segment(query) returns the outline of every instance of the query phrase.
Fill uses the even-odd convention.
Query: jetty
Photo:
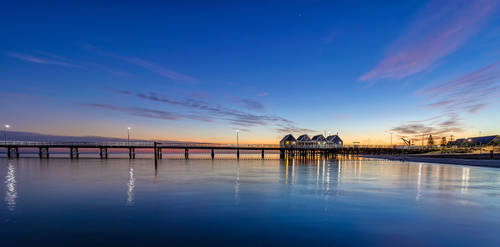
[[[50,154],[51,150],[67,150],[68,157],[72,159],[78,159],[80,156],[80,149],[95,149],[98,158],[103,159],[109,158],[110,150],[128,150],[128,157],[131,159],[136,159],[136,149],[152,150],[154,159],[162,159],[164,154],[170,150],[184,150],[184,159],[189,159],[190,151],[195,150],[205,150],[210,151],[210,158],[215,159],[216,155],[216,151],[226,150],[235,152],[235,159],[240,159],[240,151],[248,151],[250,150],[260,152],[260,156],[263,160],[267,152],[279,153],[281,159],[293,157],[300,158],[331,157],[337,155],[357,155],[361,154],[376,155],[391,155],[416,154],[430,151],[426,148],[408,148],[408,149],[377,145],[367,146],[356,145],[350,146],[293,146],[283,147],[282,145],[264,144],[241,144],[237,145],[231,144],[181,144],[177,143],[147,142],[104,142],[100,143],[92,142],[44,142],[22,141],[5,141],[0,143],[0,149],[6,149],[8,158],[19,158],[21,154],[20,149],[26,149],[26,148],[38,150],[38,158],[51,158]]]

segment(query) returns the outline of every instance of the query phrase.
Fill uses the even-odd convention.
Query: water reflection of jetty
[[[408,163],[405,165],[391,165],[391,161],[369,159],[356,156],[338,156],[334,159],[319,159],[315,160],[301,159],[288,159],[281,161],[280,169],[283,183],[292,184],[305,184],[312,183],[316,184],[320,192],[328,196],[333,192],[335,194],[342,193],[344,190],[363,191],[369,192],[375,190],[377,191],[392,187],[396,184],[400,184],[402,191],[413,188],[416,201],[418,201],[425,197],[426,191],[431,190],[454,190],[462,194],[467,193],[470,185],[471,168],[467,167],[459,167],[427,164],[423,163]],[[392,161],[393,162],[399,164],[399,161]]]
[[[281,166],[282,181],[286,184],[296,184],[309,183],[311,179],[318,187],[323,189],[327,192],[330,191],[332,185],[337,183],[336,181],[339,177],[340,168],[339,164],[339,160],[331,159],[319,159],[315,160],[299,159],[286,159],[281,161]]]

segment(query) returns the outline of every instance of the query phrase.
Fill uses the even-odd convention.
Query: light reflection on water
[[[5,201],[6,201],[8,210],[12,211],[15,210],[16,204],[17,195],[16,186],[16,171],[14,165],[10,162],[9,162],[7,167],[7,174],[5,177],[6,192]]]
[[[469,185],[470,172],[470,168],[466,167],[463,167],[462,170],[462,184],[461,193],[466,193],[468,189]]]
[[[236,171],[235,186],[234,192],[235,194],[235,203],[237,206],[240,202],[239,198],[240,176],[240,164],[239,160],[236,161],[237,165]]]
[[[133,167],[129,167],[129,179],[127,185],[128,185],[127,198],[127,205],[132,205],[133,203],[134,196],[135,180],[134,173],[134,169]]]
[[[5,203],[0,207],[1,225],[0,237],[12,245],[21,243],[32,245],[41,241],[62,245],[79,237],[81,245],[136,245],[136,239],[141,239],[140,245],[164,244],[169,245],[266,245],[341,245],[402,246],[407,245],[498,246],[499,238],[496,229],[500,228],[500,169],[350,158],[341,157],[337,160],[160,160],[156,170],[152,160],[109,160],[87,159],[74,160],[60,159],[40,160],[36,159],[0,160],[0,172],[5,175]],[[85,238],[86,234],[99,236],[99,240]]]

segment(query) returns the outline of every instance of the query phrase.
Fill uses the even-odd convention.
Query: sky
[[[131,137],[137,139],[233,143],[238,129],[240,143],[258,143],[275,144],[286,134],[339,134],[346,144],[357,142],[370,145],[391,143],[401,143],[401,137],[418,139],[423,135],[465,137],[500,134],[500,0],[483,0],[419,1],[93,1],[6,1],[0,10],[0,123],[12,125],[9,130],[71,136],[98,136],[127,138],[127,127],[131,127]]]

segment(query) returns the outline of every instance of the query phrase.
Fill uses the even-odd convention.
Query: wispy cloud
[[[267,92],[261,92],[256,95],[260,97],[268,96],[270,94]]]
[[[32,63],[54,65],[65,67],[76,68],[80,68],[81,66],[61,60],[61,57],[57,56],[56,58],[52,58],[55,56],[51,54],[50,58],[45,57],[41,56],[35,56],[21,53],[13,52],[7,52],[8,56],[16,59]]]
[[[171,80],[175,82],[194,83],[198,83],[198,80],[190,76],[173,71],[151,61],[145,59],[132,56],[126,56],[118,55],[108,52],[102,50],[90,44],[83,44],[82,48],[88,51],[96,54],[101,56],[105,56],[120,60],[125,62],[142,68],[151,71],[156,74],[163,77]]]
[[[174,81],[179,82],[195,83],[199,81],[198,80],[192,77],[179,73],[173,71],[165,68],[157,64],[147,60],[135,57],[121,57],[121,58],[129,63],[134,64],[145,69],[152,71],[157,74],[163,77],[168,78]]]
[[[135,96],[142,99],[156,102],[185,107],[201,111],[228,121],[236,125],[247,126],[267,125],[271,123],[280,124],[293,124],[292,121],[277,116],[261,115],[257,115],[218,105],[213,105],[200,100],[194,99],[177,100],[153,93],[146,94],[142,93],[136,93]]]
[[[263,103],[256,100],[250,99],[241,99],[237,100],[237,102],[246,108],[250,110],[263,110],[265,107]]]
[[[278,128],[277,127],[277,132],[284,134],[292,133],[293,134],[300,134],[318,132],[315,130],[305,128],[301,128],[291,125],[286,125]]]
[[[186,119],[206,121],[211,121],[210,118],[204,118],[192,115],[184,115],[172,112],[160,110],[146,108],[134,107],[121,107],[104,104],[99,104],[91,103],[85,105],[89,107],[102,109],[119,112],[125,113],[136,116],[150,118],[168,120],[181,120]]]
[[[416,136],[424,134],[429,135],[429,134],[436,135],[444,135],[450,133],[454,133],[463,131],[463,127],[457,114],[451,112],[451,114],[439,116],[423,120],[416,121],[412,121],[405,123],[399,125],[389,130],[393,132],[402,137],[408,137]]]
[[[384,58],[380,61],[376,67],[360,77],[361,81],[375,81],[386,78],[393,78],[400,79],[428,69],[441,59],[457,50],[481,28],[487,19],[497,13],[500,1],[496,0],[469,0],[439,1],[435,0],[430,2],[421,10],[417,14],[412,22],[407,28],[405,32],[390,46]]]
[[[427,104],[428,107],[442,109],[448,112],[459,112],[466,111],[470,113],[474,113],[485,107],[496,100],[500,97],[500,62],[496,62],[467,74],[461,76],[455,79],[444,82],[429,88],[425,88],[419,91],[419,94],[426,96],[431,102]]]
[[[397,126],[389,130],[403,136],[412,135],[416,135],[424,133],[428,134],[439,135],[462,132],[463,130],[459,115],[466,113],[475,113],[495,102],[500,98],[500,62],[496,62],[467,74],[461,76],[455,79],[451,80],[420,90],[418,94],[424,96],[427,102],[426,106],[432,108],[437,109],[442,111],[442,115],[418,121],[411,121]]]
[[[77,63],[72,61],[62,56],[52,53],[39,50],[34,51],[35,55],[13,52],[9,52],[6,54],[10,57],[24,61],[32,63],[41,64],[63,66],[61,67],[75,68],[90,69],[92,68],[100,70],[116,76],[130,76],[130,73],[122,70],[109,67],[101,64],[89,62],[83,62],[81,61]]]
[[[287,131],[294,131],[307,130],[297,127],[293,121],[279,116],[269,115],[259,115],[218,105],[211,104],[198,99],[191,98],[180,100],[173,99],[168,97],[159,95],[155,93],[136,93],[126,90],[119,90],[118,93],[135,97],[144,100],[175,106],[184,107],[192,110],[195,112],[191,116],[196,116],[200,119],[219,120],[229,122],[231,125],[239,127],[272,126],[280,132]],[[117,109],[109,109],[113,111]],[[310,133],[314,131],[308,130]]]

